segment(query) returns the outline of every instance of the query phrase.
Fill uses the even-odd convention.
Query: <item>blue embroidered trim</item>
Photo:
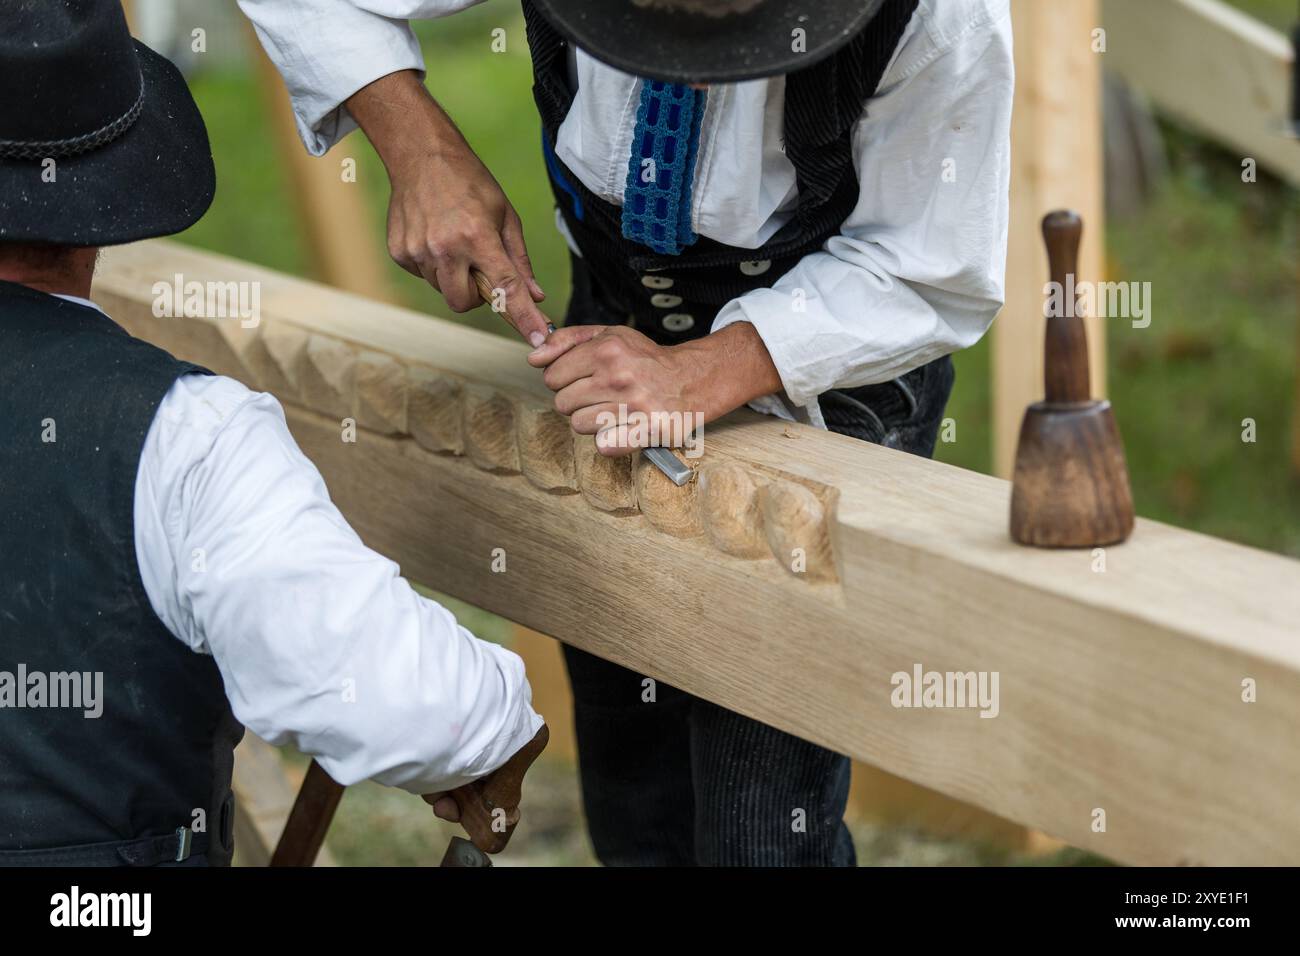
[[[683,85],[645,80],[633,138],[622,215],[623,237],[648,246],[662,255],[678,255],[698,240],[691,223],[692,196],[701,127],[707,96],[704,91],[694,91]]]

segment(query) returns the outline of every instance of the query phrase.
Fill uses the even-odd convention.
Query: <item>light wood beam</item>
[[[800,426],[739,413],[707,429],[696,485],[730,473],[733,496],[643,494],[635,479],[599,474],[596,499],[566,483],[586,470],[547,469],[541,482],[469,455],[430,450],[408,435],[359,429],[357,443],[343,441],[338,409],[356,407],[355,377],[340,372],[339,350],[386,355],[407,368],[407,383],[455,378],[433,407],[492,390],[518,412],[544,410],[549,395],[518,343],[167,243],[154,242],[107,251],[95,296],[129,331],[257,387],[275,384],[301,447],[323,472],[336,501],[369,545],[398,561],[409,577],[678,687],[987,810],[1126,863],[1300,863],[1300,562],[1143,520],[1129,543],[1098,554],[1020,549],[1007,536],[1008,485],[996,479]],[[153,283],[180,273],[186,280],[259,283],[262,309],[258,328],[244,330],[235,319],[155,318]],[[926,671],[999,674],[999,715],[986,720],[973,708],[919,709],[894,707],[892,677],[920,666]],[[474,428],[517,428],[527,415],[475,419]],[[302,337],[333,343],[333,348],[269,348]],[[501,435],[461,435],[465,443],[502,448]],[[793,546],[805,549],[810,573],[791,573]],[[495,548],[507,549],[508,574],[491,572]],[[1258,689],[1256,702],[1243,701],[1243,681]],[[313,370],[312,409],[301,390]],[[672,533],[695,522],[704,533]]]

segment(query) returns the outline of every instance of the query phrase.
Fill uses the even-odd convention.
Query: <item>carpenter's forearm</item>
[[[391,175],[421,161],[440,154],[451,148],[467,148],[463,137],[451,119],[430,94],[415,70],[403,70],[382,77],[358,91],[346,101],[346,106],[375,148]]]

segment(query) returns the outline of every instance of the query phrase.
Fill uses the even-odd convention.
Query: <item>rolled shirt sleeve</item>
[[[972,15],[943,32],[931,21],[918,15],[919,30],[892,64],[855,133],[854,147],[861,188],[859,202],[838,234],[768,289],[756,290],[724,306],[712,326],[715,331],[742,320],[754,324],[780,373],[787,397],[818,422],[817,397],[827,390],[884,382],[978,341],[990,326],[1004,299],[1010,175],[1010,123],[1014,78],[1010,17],[1006,0],[968,4]]]
[[[407,69],[424,73],[424,61],[418,42],[407,21],[412,18],[436,18],[461,11],[483,0],[239,0],[239,6],[254,26],[260,42],[285,81],[300,137],[312,155],[321,155],[358,126],[343,104],[356,92],[383,76]]]
[[[415,592],[394,563],[366,547],[332,503],[319,473],[295,446],[277,402],[228,379],[186,375],[168,392],[147,438],[135,492],[137,550],[146,592],[165,626],[194,650],[214,656],[236,718],[275,746],[289,744],[316,758],[332,778],[345,785],[369,778],[419,794],[447,790],[492,772],[531,739],[543,721],[533,708],[521,658],[502,647],[476,639],[443,607]]]

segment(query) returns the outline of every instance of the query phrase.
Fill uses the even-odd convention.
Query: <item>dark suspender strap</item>
[[[918,5],[918,0],[887,0],[874,19],[842,52],[812,67],[788,75],[786,84],[785,127],[787,156],[796,169],[800,199],[797,213],[808,233],[817,234],[839,226],[853,208],[841,212],[839,203],[831,202],[843,191],[845,178],[852,179],[854,204],[857,198],[856,170],[852,150],[853,133],[863,115],[865,105],[875,92]],[[837,221],[825,222],[827,213]]]
[[[64,866],[107,867],[119,866],[147,867],[165,863],[180,863],[195,857],[205,856],[209,845],[207,833],[195,833],[187,828],[179,828],[173,833],[134,840],[64,847],[22,850],[0,850],[0,867],[60,867]]]

